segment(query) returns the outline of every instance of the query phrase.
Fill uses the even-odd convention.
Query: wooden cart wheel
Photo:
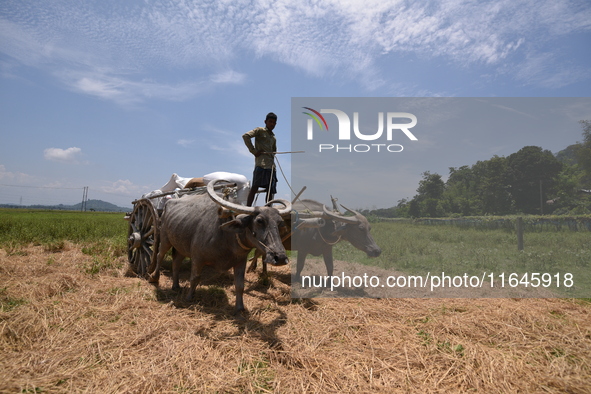
[[[147,199],[141,199],[136,202],[132,213],[129,218],[128,243],[128,260],[130,269],[135,275],[146,278],[150,272],[155,266],[158,250],[159,242],[159,233],[158,229],[159,221],[159,216],[151,201]]]

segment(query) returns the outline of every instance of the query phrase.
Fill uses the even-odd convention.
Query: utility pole
[[[543,202],[542,185],[542,179],[540,179],[540,211],[542,216],[544,214],[543,209]]]
[[[88,186],[85,186],[83,189],[83,198],[81,206],[81,211],[84,212],[86,211],[86,208],[88,196]]]

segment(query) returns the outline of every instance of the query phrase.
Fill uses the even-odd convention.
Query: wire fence
[[[412,222],[418,224],[432,225],[451,226],[462,228],[471,228],[484,230],[497,229],[501,229],[511,231],[515,230],[518,217],[471,217],[469,218],[427,218],[411,219]],[[536,216],[524,216],[522,218],[525,232],[558,231],[591,231],[591,216],[576,216],[570,217],[554,216],[550,217]]]

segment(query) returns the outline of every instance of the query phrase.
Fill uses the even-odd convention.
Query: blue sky
[[[591,3],[587,1],[340,1],[82,1],[3,1],[0,7],[0,203],[76,203],[82,200],[82,187],[89,186],[89,197],[129,207],[133,199],[166,183],[173,172],[189,178],[215,171],[237,172],[251,178],[254,160],[242,142],[241,134],[263,124],[265,114],[271,110],[279,115],[276,131],[279,151],[291,150],[291,97],[588,97],[591,89]],[[490,158],[489,151],[466,146],[466,156],[454,157],[453,163],[436,152],[449,150],[457,139],[451,137],[410,168],[391,204],[399,199],[413,196],[422,172],[429,170],[447,176],[447,168]],[[507,156],[525,145],[539,145],[555,153],[582,138],[577,116],[588,116],[584,107],[561,129],[561,138],[515,137],[515,130],[499,131],[494,139],[507,142],[493,154]],[[366,202],[352,201],[354,207],[391,205],[372,198]],[[488,145],[492,137],[484,133],[474,136],[477,144]],[[279,197],[290,195],[284,179],[280,176]],[[281,156],[281,164],[289,176],[289,156]]]

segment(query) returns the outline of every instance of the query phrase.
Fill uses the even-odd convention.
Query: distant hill
[[[563,163],[571,166],[577,164],[577,162],[576,153],[575,153],[577,145],[573,144],[564,149],[560,151],[555,155],[558,160],[559,161]]]
[[[86,211],[118,212],[127,212],[133,209],[130,207],[122,207],[100,200],[88,200],[86,203]],[[82,202],[74,205],[66,205],[62,204],[56,205],[30,205],[26,206],[13,204],[0,204],[0,208],[22,208],[37,209],[60,210],[65,210],[80,211],[82,207]]]
[[[97,211],[118,212],[123,212],[132,210],[132,207],[122,207],[100,200],[87,200],[86,205],[86,210],[88,211],[93,210]],[[81,210],[82,203],[79,203],[72,206],[74,210]]]

